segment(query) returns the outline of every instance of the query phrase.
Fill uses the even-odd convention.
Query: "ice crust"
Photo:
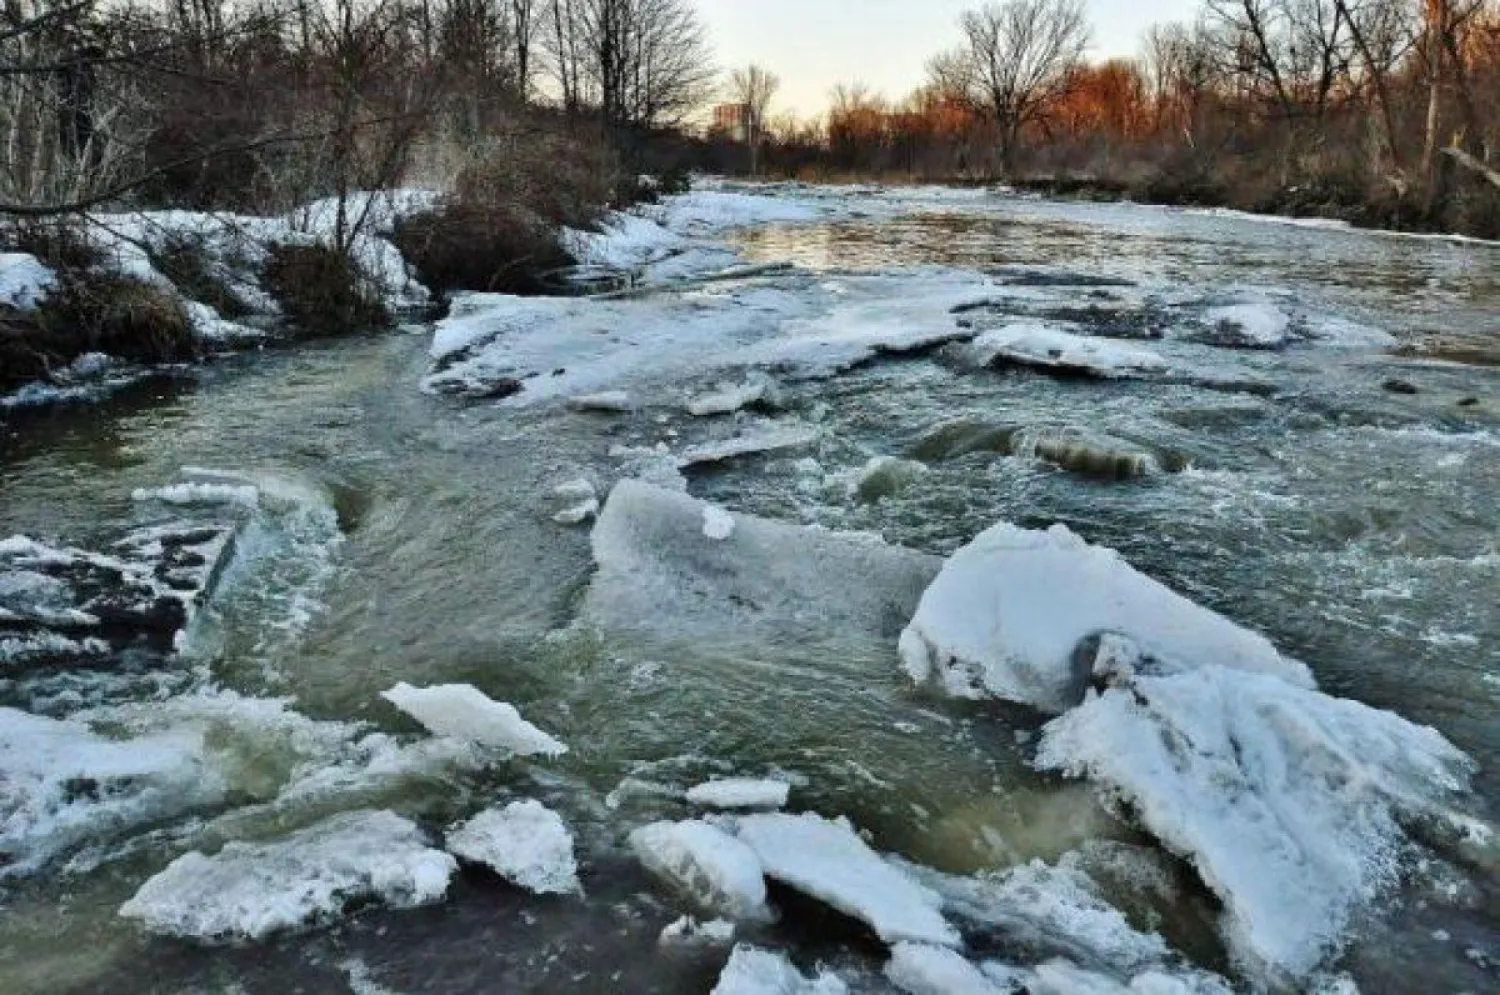
[[[45,299],[56,284],[56,273],[33,255],[21,252],[2,252],[0,256],[0,302],[20,310],[32,310]]]
[[[434,735],[449,737],[503,750],[522,756],[558,756],[568,751],[566,745],[525,720],[511,704],[492,700],[471,685],[446,685],[419,689],[402,682],[382,694],[383,698],[421,724]]]
[[[446,839],[445,848],[460,859],[488,866],[508,881],[537,894],[573,894],[581,892],[572,836],[560,816],[533,799],[511,803],[503,808],[486,810],[450,832]]]
[[[738,819],[737,835],[759,858],[767,875],[869,925],[877,936],[888,943],[907,941],[953,947],[960,945],[959,933],[941,916],[942,898],[900,869],[883,860],[846,825],[809,813],[798,815],[776,813],[748,815]]]
[[[372,898],[399,909],[440,902],[457,867],[453,857],[430,847],[418,826],[390,812],[365,810],[344,813],[270,843],[230,842],[214,857],[190,851],[146,882],[120,910],[120,916],[138,921],[150,932],[207,942],[257,941],[281,931],[326,924],[338,918],[349,903]]]
[[[630,835],[630,845],[647,871],[673,885],[695,902],[702,910],[740,920],[769,920],[772,916],[768,905],[762,866],[755,853],[749,846],[715,826],[701,821],[655,823],[636,830]]]
[[[1240,627],[1134,570],[1114,550],[1089,544],[1063,526],[1032,532],[1001,522],[955,553],[923,596],[916,613],[900,639],[900,654],[907,673],[919,683],[935,679],[950,694],[967,698],[996,697],[1059,713],[1081,701],[1094,662],[1076,652],[1087,637],[1109,634],[1123,636],[1163,668],[1188,669],[1211,663],[1246,671],[1273,674],[1297,686],[1312,687],[1311,674],[1303,664],[1284,658],[1266,638]]]
[[[689,803],[703,807],[728,810],[737,809],[780,809],[786,805],[789,797],[790,785],[783,781],[765,779],[727,778],[707,782],[688,789],[685,796]]]
[[[1041,768],[1089,778],[1111,797],[1126,801],[1138,820],[1170,850],[1189,860],[1225,905],[1224,935],[1241,966],[1254,977],[1304,979],[1341,946],[1352,917],[1392,890],[1411,851],[1404,825],[1452,825],[1451,805],[1467,790],[1471,763],[1439,734],[1394,715],[1294,685],[1275,676],[1207,666],[1190,672],[1130,676],[1046,726],[1036,762]]]
[[[821,972],[813,978],[805,977],[784,955],[741,944],[735,947],[711,995],[848,995],[848,986],[832,972]]]
[[[1165,371],[1168,367],[1166,360],[1153,351],[1113,340],[1080,335],[1039,322],[1017,322],[982,333],[974,341],[970,350],[973,361],[980,365],[992,366],[1010,363],[1046,369],[1108,377],[1135,375]]]

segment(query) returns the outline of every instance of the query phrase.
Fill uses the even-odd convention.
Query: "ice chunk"
[[[1089,637],[1120,633],[1162,667],[1182,669],[1211,664],[1270,674],[1303,688],[1314,685],[1306,665],[1284,658],[1266,638],[1236,625],[1133,569],[1112,549],[1090,545],[1063,526],[1032,532],[1001,522],[955,553],[924,596],[914,618],[900,638],[900,654],[907,673],[920,683],[936,677],[950,694],[963,697],[998,697],[1057,713],[1081,701],[1094,662],[1078,651]]]
[[[737,835],[759,858],[766,875],[823,902],[841,912],[866,923],[887,944],[908,941],[945,946],[959,946],[960,936],[941,914],[942,898],[881,858],[845,824],[830,821],[812,813],[793,815],[776,813],[745,816],[738,821]]]
[[[807,978],[783,955],[741,944],[736,946],[711,995],[847,995],[848,989],[841,979],[829,972],[822,972],[814,978]]]
[[[733,943],[737,928],[733,922],[717,919],[701,923],[691,916],[683,916],[664,928],[659,936],[658,945],[664,948],[683,948],[696,949],[710,947],[728,946]]]
[[[739,386],[727,387],[694,397],[687,405],[688,412],[695,417],[707,417],[732,414],[753,405],[770,404],[774,398],[775,384],[767,378],[748,380]]]
[[[821,431],[814,427],[796,424],[779,424],[771,423],[753,428],[749,431],[731,438],[698,444],[682,451],[677,458],[678,467],[684,469],[697,465],[717,463],[748,455],[803,448],[815,444],[821,437]]]
[[[945,947],[903,942],[895,945],[884,971],[886,978],[908,995],[1005,995],[1009,990],[998,987],[977,968],[953,950]]]
[[[1011,977],[1027,995],[1232,995],[1232,989],[1221,979],[1205,972],[1186,970],[1182,971],[1148,970],[1125,981],[1104,973],[1086,970],[1065,960],[1059,959],[1039,965],[1031,970],[1019,970],[999,965],[985,964],[986,973],[993,977]]]
[[[727,511],[714,505],[705,505],[703,509],[703,533],[706,538],[717,541],[727,540],[732,536],[735,526],[735,520],[733,515]]]
[[[705,910],[742,920],[767,920],[771,918],[761,864],[751,848],[713,825],[699,821],[654,823],[636,830],[630,835],[631,846],[647,871],[674,885]]]
[[[387,811],[346,812],[272,843],[231,842],[212,858],[196,851],[185,854],[149,880],[120,908],[120,916],[138,921],[150,932],[209,942],[261,940],[275,932],[334,921],[351,902],[373,898],[400,909],[441,901],[457,864],[450,855],[429,847],[421,830],[411,822]]]
[[[567,746],[525,720],[511,704],[492,700],[470,685],[445,685],[419,689],[403,682],[381,694],[385,699],[420,723],[434,735],[452,737],[506,750],[522,756],[538,755],[557,756],[567,752]]]
[[[580,892],[572,835],[560,817],[536,800],[513,802],[502,809],[487,809],[448,834],[445,849],[464,860],[484,864],[512,883],[538,894],[567,894]]]
[[[962,922],[970,923],[987,934],[1003,937],[1009,947],[1023,949],[1038,960],[1058,957],[1103,970],[1134,973],[1166,962],[1171,955],[1160,935],[1137,932],[1121,912],[1102,899],[1094,880],[1075,866],[1070,853],[1054,867],[1037,860],[1000,873],[965,877],[946,875],[924,867],[905,864],[908,873],[943,897],[945,913]]]
[[[628,392],[616,390],[575,396],[568,399],[567,405],[574,410],[589,412],[616,413],[629,413],[634,411],[635,406]]]
[[[1166,370],[1169,364],[1153,351],[1107,339],[1078,335],[1040,322],[1018,322],[985,332],[976,338],[971,348],[971,359],[979,365],[991,366],[1009,363],[1105,377],[1121,376]]]
[[[597,494],[593,484],[588,478],[578,478],[558,484],[554,487],[552,492],[555,497],[572,502],[582,502],[596,498]]]
[[[144,824],[177,816],[198,807],[217,803],[228,790],[224,778],[204,760],[202,737],[194,730],[181,730],[114,740],[97,735],[85,723],[52,719],[0,707],[0,852],[0,879],[33,873],[56,857],[84,843],[105,841]]]
[[[210,482],[186,482],[155,488],[143,488],[132,491],[132,500],[139,502],[155,501],[173,505],[220,505],[227,504],[254,507],[258,504],[260,497],[259,489],[253,486]]]
[[[1393,889],[1410,846],[1402,826],[1450,821],[1449,804],[1468,787],[1470,762],[1435,731],[1354,702],[1325,696],[1270,676],[1212,667],[1184,673],[1131,677],[1046,726],[1036,762],[1042,768],[1090,778],[1112,797],[1123,799],[1142,824],[1169,849],[1190,861],[1224,905],[1224,931],[1232,952],[1248,971],[1257,976],[1304,978],[1341,947],[1350,919]]]
[[[730,537],[714,542],[703,537],[704,504],[686,495],[626,479],[615,486],[593,531],[592,548],[598,568],[584,603],[584,616],[605,627],[699,634],[718,641],[735,632],[753,638],[773,632],[816,630],[864,631],[885,639],[909,618],[924,588],[937,571],[936,559],[887,545],[877,539],[820,531],[739,514]]]
[[[721,809],[780,809],[786,805],[789,797],[790,785],[783,781],[745,778],[728,778],[706,782],[689,789],[686,794],[686,801],[698,806]]]

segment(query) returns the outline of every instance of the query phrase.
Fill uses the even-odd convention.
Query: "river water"
[[[0,673],[0,704],[63,718],[81,708],[180,700],[206,686],[280,700],[311,721],[359,723],[416,740],[418,729],[379,699],[392,684],[472,683],[571,745],[561,762],[416,768],[302,805],[275,803],[293,765],[318,759],[287,727],[225,710],[210,723],[232,788],[209,805],[147,821],[73,862],[0,883],[0,992],[254,992],[384,990],[393,992],[708,991],[723,959],[659,954],[656,934],[682,910],[642,872],[623,842],[627,830],[682,806],[621,783],[687,785],[727,772],[791,777],[796,808],[849,817],[888,851],[957,874],[1052,859],[1095,840],[1150,841],[1098,805],[1087,787],[1032,772],[1028,746],[1044,719],[1019,708],[949,702],[911,689],[896,666],[894,639],[905,619],[839,629],[836,596],[773,629],[671,616],[691,607],[664,601],[661,617],[606,632],[577,622],[593,570],[588,530],[554,524],[546,495],[560,478],[618,476],[612,444],[694,443],[709,430],[681,411],[682,371],[634,376],[634,412],[610,417],[553,406],[467,403],[420,392],[430,337],[410,331],[226,359],[194,373],[147,381],[100,404],[0,414],[0,532],[98,550],[143,521],[134,492],[181,480],[183,466],[234,472],[285,498],[265,503],[181,658],[64,674]],[[749,286],[797,296],[873,271],[922,283],[941,267],[989,273],[1005,284],[1047,291],[1006,306],[1042,319],[1151,321],[1152,308],[1269,307],[1348,341],[1388,332],[1395,345],[1320,344],[1257,352],[1183,341],[1170,348],[1207,376],[1103,379],[967,368],[939,350],[784,384],[781,408],[821,432],[811,450],[737,460],[688,474],[691,494],[753,516],[880,535],[893,544],[945,557],[999,519],[1034,528],[1059,522],[1310,664],[1322,688],[1435,727],[1478,762],[1473,811],[1500,818],[1500,368],[1500,248],[1128,206],[914,199],[908,206],[746,229],[733,237],[746,259],[798,267],[695,293],[734,294]],[[560,811],[578,839],[587,899],[537,900],[482,876],[461,876],[443,904],[411,911],[364,910],[324,930],[243,947],[209,949],[145,936],[115,910],[177,853],[235,838],[271,839],[342,808],[389,807],[433,828],[520,794]],[[1413,882],[1365,923],[1341,964],[1365,992],[1494,991],[1500,984],[1500,886],[1482,870],[1455,864],[1441,883]],[[961,436],[1080,433],[1150,458],[1151,473],[1110,480],[990,446],[942,445],[941,424]],[[810,909],[793,911],[754,938],[800,957],[879,967],[873,948]],[[1229,971],[1207,892],[1190,884],[1171,904],[1139,913],[1203,967]],[[926,457],[921,482],[869,501],[850,487],[848,475],[878,455]]]

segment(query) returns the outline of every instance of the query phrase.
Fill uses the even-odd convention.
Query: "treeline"
[[[707,42],[688,0],[125,0],[4,0],[0,31],[0,214],[38,218],[118,202],[269,211],[346,189],[383,187],[406,178],[451,174],[473,159],[522,154],[539,129],[614,148],[630,137],[673,126],[702,101],[713,81]]]
[[[926,86],[895,104],[856,83],[836,88],[826,120],[814,123],[771,117],[762,131],[761,161],[767,170],[790,177],[881,176],[943,181],[1016,182],[1058,191],[1341,217],[1372,225],[1450,230],[1500,238],[1500,3],[1495,0],[1206,0],[1195,22],[1161,25],[1149,31],[1138,59],[1087,62],[1090,28],[1082,0],[1011,0],[974,9],[961,17],[956,47],[931,59]]]

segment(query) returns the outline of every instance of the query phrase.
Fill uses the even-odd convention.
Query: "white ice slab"
[[[847,995],[848,989],[842,980],[830,972],[822,972],[812,978],[805,977],[784,955],[741,944],[736,946],[711,995]]]
[[[451,856],[429,847],[419,827],[391,812],[366,810],[340,814],[273,843],[230,842],[214,857],[190,851],[146,882],[120,910],[120,916],[138,921],[150,932],[206,942],[261,940],[276,932],[335,921],[350,902],[372,898],[399,909],[434,903],[443,899],[456,864]]]
[[[891,957],[884,970],[887,979],[908,995],[1009,995],[1009,989],[997,986],[976,967],[955,951],[945,947],[911,943],[898,943],[892,949]]]
[[[521,756],[539,755],[558,756],[568,751],[566,745],[525,720],[511,704],[492,700],[471,685],[444,685],[418,689],[403,681],[380,696],[421,724],[431,733],[506,750]]]
[[[1312,687],[1311,674],[1303,664],[1285,658],[1264,638],[1185,598],[1135,570],[1111,549],[1090,545],[1063,526],[1032,532],[1001,522],[955,553],[926,593],[899,643],[905,671],[918,682],[936,679],[949,694],[968,698],[998,697],[1057,713],[1081,701],[1092,663],[1075,653],[1086,637],[1107,633],[1123,635],[1162,666],[1185,669],[1211,664],[1274,675],[1299,686]]]
[[[881,858],[845,824],[830,821],[812,813],[793,815],[777,813],[748,815],[738,821],[737,836],[754,851],[769,876],[869,925],[879,938],[891,944],[906,941],[953,947],[960,945],[960,935],[941,915],[942,898]]]
[[[534,800],[524,800],[480,813],[448,834],[444,848],[463,860],[486,865],[510,882],[537,894],[575,894],[581,892],[572,835],[559,815]]]
[[[971,360],[980,365],[1011,363],[1047,369],[1112,377],[1164,371],[1169,365],[1160,355],[1150,350],[1109,339],[1079,335],[1050,325],[1030,321],[1014,323],[985,332],[975,339],[971,348]]]
[[[779,809],[785,807],[789,797],[790,785],[783,781],[764,779],[738,778],[725,778],[704,783],[689,789],[686,793],[686,799],[689,803],[703,807],[727,810],[740,809]]]
[[[1453,825],[1450,807],[1467,790],[1470,762],[1438,733],[1389,713],[1291,685],[1273,676],[1208,667],[1191,672],[1130,678],[1047,725],[1037,758],[1040,767],[1091,779],[1109,796],[1125,800],[1142,825],[1172,851],[1188,860],[1225,905],[1223,930],[1229,947],[1248,974],[1277,982],[1305,978],[1341,948],[1350,922],[1393,891],[1411,849],[1404,827],[1412,824]]]
[[[739,920],[769,920],[772,916],[766,901],[766,890],[762,867],[753,850],[744,843],[715,826],[700,821],[657,822],[636,830],[630,836],[630,844],[646,870],[682,891],[703,910]]]

